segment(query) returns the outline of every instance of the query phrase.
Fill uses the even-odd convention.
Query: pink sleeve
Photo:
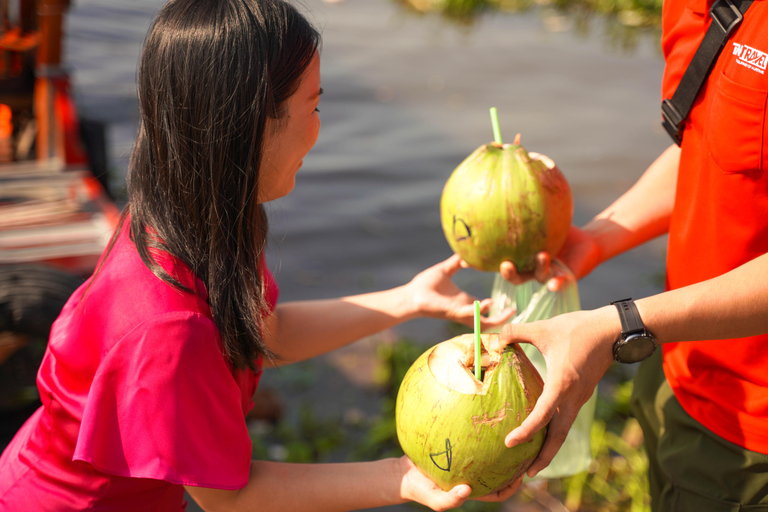
[[[251,443],[245,422],[240,390],[219,348],[220,338],[213,321],[200,314],[189,312],[175,312],[153,318],[137,326],[105,355],[94,378],[87,400],[73,458],[88,462],[101,471],[117,475],[165,480],[172,483],[226,489],[239,489],[246,485],[250,469]]]

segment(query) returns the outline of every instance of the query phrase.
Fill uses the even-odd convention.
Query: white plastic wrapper
[[[580,310],[580,302],[576,280],[570,270],[557,260],[553,260],[547,282],[553,279],[559,279],[562,283],[558,291],[551,291],[546,284],[531,280],[519,285],[514,285],[503,278],[500,274],[496,275],[491,294],[493,301],[491,315],[510,306],[517,311],[508,323],[520,323],[531,322],[550,318],[560,314]],[[591,397],[582,407],[563,445],[548,467],[538,473],[534,479],[552,479],[570,476],[587,470],[592,461],[591,432],[597,397],[596,388]],[[535,346],[521,342],[521,346],[542,377],[546,385],[547,377],[546,364],[543,356]]]

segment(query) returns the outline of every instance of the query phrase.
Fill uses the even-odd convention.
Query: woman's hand
[[[297,464],[252,460],[247,486],[237,490],[227,490],[185,485],[186,490],[204,510],[234,510],[268,512],[303,512],[365,510],[415,501],[437,511],[449,510],[461,506],[471,493],[471,487],[465,484],[458,485],[448,491],[444,491],[417,469],[407,456],[390,458],[369,462]],[[522,477],[502,490],[477,499],[481,501],[498,502],[508,499],[518,488],[522,481]]]
[[[474,302],[476,298],[458,288],[452,281],[453,276],[462,268],[467,268],[459,256],[454,254],[450,258],[427,269],[418,274],[405,286],[407,295],[418,315],[444,319],[461,323],[473,327],[474,317]],[[481,318],[481,329],[484,331],[501,325],[511,317],[514,311],[509,309],[492,316]],[[482,315],[487,314],[493,301],[489,298],[480,302],[480,309]]]
[[[556,257],[561,262],[569,268],[577,280],[589,274],[602,260],[601,252],[595,238],[588,232],[575,226],[571,226],[565,244]],[[542,283],[546,282],[551,291],[557,291],[565,281],[559,276],[551,276],[551,255],[545,252],[541,252],[536,255],[536,266],[532,272],[518,273],[513,263],[509,261],[502,262],[499,271],[504,278],[513,284],[520,284],[531,279],[535,279]]]
[[[591,311],[580,311],[559,315],[549,320],[527,323],[506,325],[501,331],[496,349],[500,350],[508,344],[518,342],[531,343],[541,351],[546,361],[547,379],[542,393],[533,410],[520,426],[506,436],[505,445],[511,447],[528,441],[545,426],[549,425],[545,442],[537,458],[528,470],[528,475],[532,477],[548,465],[563,443],[580,409],[592,395],[595,388],[613,360],[612,347],[621,330],[619,317],[613,305]]]
[[[444,491],[422,473],[418,469],[406,455],[398,459],[398,468],[401,473],[400,480],[400,490],[401,498],[410,501],[415,501],[436,511],[442,511],[460,507],[471,493],[471,486],[464,484],[457,485],[449,491]],[[477,501],[496,502],[505,501],[517,491],[522,481],[522,477],[501,490],[477,499]]]

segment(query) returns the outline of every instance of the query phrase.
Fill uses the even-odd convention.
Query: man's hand
[[[556,257],[556,260],[564,264],[573,274],[577,281],[587,275],[602,261],[600,250],[596,241],[590,233],[575,226],[571,226],[565,244]],[[511,283],[518,285],[533,278],[542,283],[547,283],[548,288],[553,291],[557,291],[565,282],[563,276],[557,275],[552,269],[552,256],[545,252],[540,252],[535,256],[536,266],[532,272],[518,273],[513,263],[509,261],[502,262],[499,271],[503,278]]]
[[[580,409],[592,395],[596,386],[612,362],[612,346],[621,329],[618,315],[613,305],[592,311],[581,311],[559,315],[549,320],[504,326],[498,339],[499,347],[492,347],[499,350],[510,343],[532,343],[542,352],[547,366],[547,380],[542,394],[533,410],[520,426],[508,434],[505,440],[506,446],[511,447],[528,441],[540,430],[548,424],[547,438],[537,458],[528,470],[528,475],[532,477],[547,466],[561,447]]]

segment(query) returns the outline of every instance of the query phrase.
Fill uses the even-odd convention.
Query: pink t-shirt
[[[88,281],[72,295],[52,328],[50,339],[37,379],[43,405],[19,431],[0,457],[0,511],[11,512],[90,510],[129,511],[183,511],[183,485],[228,489],[241,489],[248,481],[252,446],[245,421],[261,373],[249,371],[231,372],[221,350],[221,339],[210,313],[205,286],[184,264],[167,256],[158,262],[195,294],[180,292],[160,280],[146,268],[124,229],[97,277]],[[268,303],[274,309],[279,294],[271,274],[265,270]]]

